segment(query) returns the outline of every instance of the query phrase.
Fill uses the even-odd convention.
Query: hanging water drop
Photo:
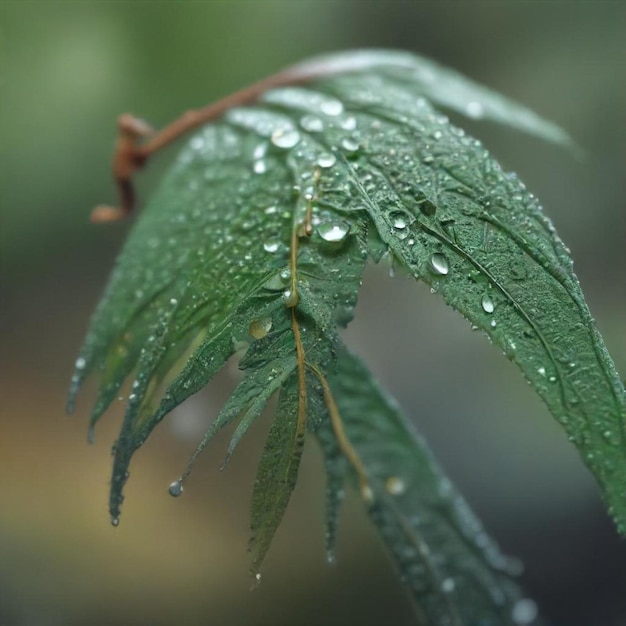
[[[181,479],[175,481],[170,484],[168,490],[169,494],[173,497],[179,497],[183,492],[183,484]]]
[[[111,524],[115,527],[117,527],[119,524],[119,517],[113,516],[111,518]]]
[[[432,272],[439,275],[447,275],[449,271],[449,265],[446,257],[441,253],[434,253],[430,259],[430,267]]]
[[[271,141],[274,146],[283,149],[288,149],[292,148],[298,144],[300,140],[300,135],[296,129],[277,129],[271,136]]]
[[[491,297],[487,294],[482,296],[481,305],[484,311],[489,314],[493,313],[495,309],[495,305]]]
[[[325,241],[333,243],[338,243],[344,240],[349,231],[349,226],[346,222],[335,221],[333,222],[325,222],[319,225],[317,231],[321,238]]]
[[[536,618],[538,614],[538,609],[536,603],[531,599],[525,598],[517,601],[513,606],[511,614],[512,621],[519,626],[525,626],[532,623]]]

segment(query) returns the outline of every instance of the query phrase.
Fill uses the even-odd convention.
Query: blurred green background
[[[317,0],[168,2],[6,2],[0,2],[1,377],[0,462],[0,622],[3,626],[160,625],[262,626],[411,624],[409,605],[380,543],[352,497],[344,511],[337,565],[326,565],[323,553],[323,471],[313,442],[308,443],[300,484],[265,566],[262,584],[251,593],[246,549],[249,497],[268,419],[261,420],[223,473],[224,437],[206,450],[180,500],[166,494],[234,381],[233,367],[164,423],[134,461],[120,528],[111,528],[106,508],[111,446],[122,415],[118,406],[101,422],[95,446],[86,445],[86,420],[94,386],[85,391],[74,417],[64,416],[65,393],[80,341],[130,223],[94,227],[87,222],[91,207],[116,198],[109,171],[116,115],[129,110],[160,127],[187,108],[202,105],[307,56],[336,49],[372,46],[407,48],[432,57],[524,103],[566,128],[588,152],[581,162],[554,147],[500,128],[463,122],[540,197],[573,255],[590,307],[622,374],[626,371],[624,156],[625,143],[624,2],[454,2]],[[355,322],[346,334],[425,434],[440,460],[505,550],[522,558],[527,567],[521,581],[554,624],[615,626],[626,624],[626,551],[605,515],[595,485],[557,425],[510,363],[423,287],[401,277],[389,281],[385,268],[373,268],[367,275]],[[140,178],[140,193],[145,200],[176,151],[175,147],[159,157]]]

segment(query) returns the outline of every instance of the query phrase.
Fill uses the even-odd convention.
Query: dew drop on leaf
[[[274,253],[279,249],[280,245],[280,241],[275,239],[270,239],[272,240],[268,240],[263,243],[263,247],[265,251],[270,253]]]
[[[320,132],[324,130],[324,124],[322,119],[318,117],[311,115],[306,115],[301,118],[300,123],[301,128],[308,132]]]
[[[402,495],[406,490],[406,485],[404,481],[400,478],[396,476],[391,476],[386,480],[385,485],[385,490],[391,495]]]
[[[486,294],[482,297],[481,304],[482,307],[485,312],[490,314],[494,312],[495,308],[495,305],[491,297],[487,294]]]
[[[328,116],[338,116],[343,112],[344,108],[342,102],[338,100],[331,99],[327,99],[321,103],[320,108],[322,113]]]
[[[331,222],[325,222],[319,225],[317,230],[321,238],[325,241],[333,243],[338,243],[344,240],[349,231],[349,226],[347,223],[338,221],[333,221]]]
[[[263,318],[252,321],[249,326],[249,334],[255,339],[260,339],[264,337],[268,334],[272,327],[272,322],[271,318]]]
[[[300,135],[296,129],[278,129],[271,136],[271,141],[273,145],[279,148],[286,149],[292,148],[298,144],[300,140]]]
[[[446,257],[441,253],[434,253],[430,259],[430,267],[432,271],[436,274],[441,275],[447,275],[449,271],[449,265]]]
[[[267,170],[267,164],[265,160],[256,160],[253,165],[253,169],[254,173],[258,174],[262,174],[266,172]]]
[[[319,156],[317,160],[317,165],[322,168],[329,168],[336,164],[336,158],[332,153],[327,153]]]
[[[359,142],[352,138],[346,137],[341,142],[341,146],[346,152],[351,153],[356,153],[359,149]]]

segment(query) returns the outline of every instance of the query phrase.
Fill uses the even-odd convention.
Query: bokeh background
[[[91,207],[116,198],[109,171],[116,115],[129,110],[160,127],[188,107],[202,105],[305,57],[330,50],[370,46],[407,48],[437,59],[517,99],[566,128],[587,151],[583,160],[527,137],[491,126],[466,123],[541,199],[572,252],[590,307],[621,372],[626,372],[625,206],[625,12],[623,2],[460,2],[311,0],[170,2],[6,1],[0,2],[0,183],[1,223],[0,622],[3,626],[169,626],[410,625],[410,607],[381,545],[353,497],[343,513],[337,564],[327,565],[323,553],[323,473],[317,449],[309,442],[299,485],[265,566],[262,584],[251,593],[246,549],[249,500],[257,461],[270,419],[260,420],[225,472],[219,472],[226,439],[218,439],[206,450],[181,499],[171,499],[166,492],[236,379],[233,367],[160,426],[134,460],[120,527],[111,527],[106,509],[111,446],[121,419],[119,406],[101,421],[94,447],[86,444],[86,421],[94,387],[87,388],[73,417],[64,415],[65,394],[73,363],[89,319],[130,223],[94,227],[87,222]],[[522,558],[527,567],[521,581],[555,626],[626,625],[626,551],[605,515],[595,485],[557,425],[509,361],[423,287],[401,277],[390,280],[384,267],[369,270],[355,321],[346,334],[427,437],[439,459],[505,550]],[[145,200],[178,148],[163,153],[140,178],[140,192]]]

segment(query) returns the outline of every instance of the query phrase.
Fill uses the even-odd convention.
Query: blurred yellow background
[[[1,1],[0,5],[1,407],[0,430],[0,625],[9,626],[149,625],[288,626],[410,624],[410,609],[379,541],[352,498],[343,514],[337,564],[327,565],[323,553],[323,471],[313,441],[308,443],[300,483],[265,565],[262,584],[251,593],[246,550],[249,500],[257,461],[269,420],[260,421],[224,472],[218,472],[226,445],[223,436],[206,450],[180,500],[167,496],[167,485],[178,476],[207,423],[215,416],[234,379],[232,368],[163,423],[134,460],[120,527],[111,527],[106,509],[111,447],[122,415],[118,406],[100,422],[95,446],[86,445],[86,422],[94,385],[83,392],[75,416],[64,416],[65,393],[80,341],[130,224],[93,227],[87,220],[92,206],[116,200],[109,170],[117,114],[129,110],[159,127],[189,107],[205,104],[309,55],[339,49],[372,46],[406,48],[434,58],[526,104],[566,128],[588,152],[584,161],[514,132],[462,121],[537,193],[572,252],[590,307],[622,374],[626,371],[624,152],[624,10],[622,2],[433,2],[389,0],[244,0],[192,2]],[[427,437],[439,459],[506,551],[522,558],[527,567],[521,581],[555,625],[626,625],[626,551],[605,515],[595,485],[561,431],[512,365],[422,286],[402,277],[389,281],[384,268],[369,270],[355,321],[345,337],[362,354]],[[159,156],[139,179],[144,202],[177,148]]]

